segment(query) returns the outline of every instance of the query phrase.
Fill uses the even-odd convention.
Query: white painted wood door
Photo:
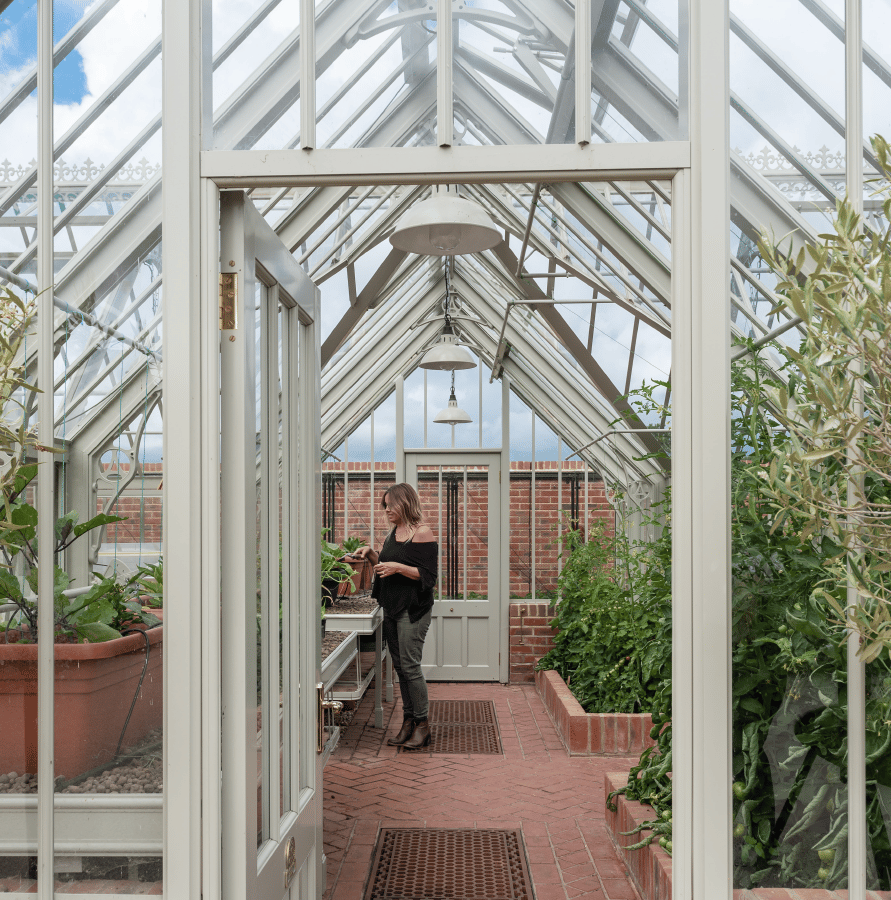
[[[221,194],[221,526],[222,632],[221,709],[222,875],[223,897],[235,900],[318,900],[322,891],[322,837],[321,764],[317,749],[319,650],[318,608],[319,600],[318,506],[320,354],[316,324],[319,308],[318,291],[242,191]]]
[[[454,681],[486,681],[499,679],[502,607],[500,576],[501,521],[500,453],[453,451],[406,451],[406,480],[418,489],[427,521],[439,541],[439,581],[436,589],[432,623],[425,645],[423,668],[427,680]]]

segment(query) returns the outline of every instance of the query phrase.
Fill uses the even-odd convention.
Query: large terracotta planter
[[[145,642],[143,636],[132,634],[108,642],[92,644],[61,644],[55,646],[55,774],[70,779],[112,759],[142,672],[145,658]],[[37,644],[0,644],[0,773],[37,772]],[[163,625],[146,631],[150,646],[149,664],[124,737],[123,748],[133,745],[162,724],[163,702],[162,662]]]

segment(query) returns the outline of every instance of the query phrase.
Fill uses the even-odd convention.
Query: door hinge
[[[219,277],[219,330],[233,330],[238,329],[236,300],[237,294],[237,273],[231,272],[222,272]]]

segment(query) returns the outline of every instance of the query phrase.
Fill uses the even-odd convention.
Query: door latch
[[[325,728],[325,710],[331,710],[337,713],[343,709],[343,702],[335,700],[326,700],[324,697],[324,683],[317,683],[317,687],[318,709],[317,713],[318,719],[317,752],[321,753],[325,744],[324,726]]]

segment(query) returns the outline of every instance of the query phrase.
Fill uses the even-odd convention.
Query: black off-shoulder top
[[[410,538],[405,542],[398,542],[395,538],[395,529],[387,535],[379,555],[379,562],[396,562],[417,568],[421,579],[415,580],[397,573],[386,577],[375,576],[371,594],[384,609],[385,615],[394,618],[407,611],[411,622],[416,622],[432,608],[434,601],[434,589],[438,575],[438,543],[434,541],[416,543]]]

